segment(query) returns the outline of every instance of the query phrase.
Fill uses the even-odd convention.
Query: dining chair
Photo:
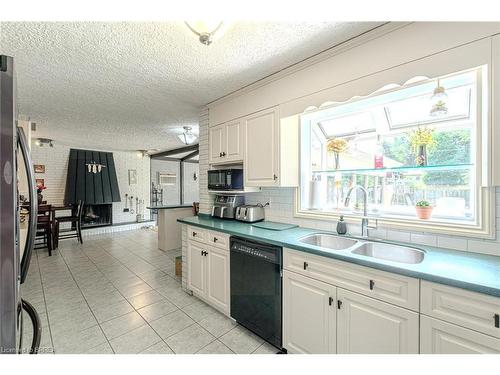
[[[45,204],[40,204],[38,207],[37,223],[36,230],[35,245],[35,249],[47,248],[50,257],[52,255],[52,251],[54,247],[53,235],[52,218],[52,206]]]
[[[81,223],[82,219],[84,202],[80,199],[73,207],[71,216],[67,216],[55,217],[54,221],[55,225],[55,246],[57,249],[60,239],[77,238],[80,243],[83,244],[83,241],[81,231]],[[71,228],[61,230],[60,225],[62,223],[71,223]]]

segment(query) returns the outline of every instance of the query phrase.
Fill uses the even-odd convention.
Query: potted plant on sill
[[[416,203],[416,214],[419,219],[422,219],[427,220],[431,218],[432,214],[433,208],[429,202],[424,200],[423,200]]]

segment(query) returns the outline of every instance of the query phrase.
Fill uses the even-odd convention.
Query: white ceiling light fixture
[[[191,144],[197,140],[197,136],[193,134],[192,133],[192,128],[188,126],[184,126],[183,129],[184,130],[183,133],[177,135],[181,142],[187,145]]]
[[[440,85],[440,80],[438,77],[437,83],[437,87],[435,88],[431,97],[431,106],[430,115],[435,117],[440,116],[445,116],[448,112],[447,103],[448,96],[445,91],[445,88]]]
[[[204,45],[208,46],[214,41],[215,33],[219,38],[223,33],[223,21],[185,21],[186,26],[195,34],[199,37],[199,41]]]

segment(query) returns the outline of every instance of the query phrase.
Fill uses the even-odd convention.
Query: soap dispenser
[[[338,234],[343,235],[345,235],[347,232],[347,226],[345,220],[344,222],[344,218],[341,214],[340,219],[339,221],[338,221],[336,230]]]

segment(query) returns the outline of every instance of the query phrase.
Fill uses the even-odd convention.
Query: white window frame
[[[473,66],[462,70],[476,70],[477,74],[476,144],[472,147],[476,154],[475,160],[476,176],[476,189],[475,193],[476,219],[474,224],[434,220],[424,221],[409,217],[402,218],[378,216],[376,218],[380,227],[402,230],[438,233],[464,236],[468,237],[495,238],[495,189],[487,184],[491,179],[490,173],[491,157],[489,136],[491,135],[491,108],[490,79],[491,75],[489,64]],[[338,220],[342,214],[347,222],[360,224],[360,214],[325,212],[301,209],[301,190],[302,170],[299,162],[299,186],[296,190],[295,199],[295,217],[301,218],[325,220]],[[376,91],[366,96],[399,89],[405,84],[391,85]],[[346,101],[325,103],[320,109],[327,107],[340,105],[359,99],[354,97]],[[299,149],[299,159],[307,158]],[[456,74],[461,70],[445,72],[449,74]],[[410,76],[407,82],[415,81]],[[413,77],[422,76],[422,74],[414,74]]]

